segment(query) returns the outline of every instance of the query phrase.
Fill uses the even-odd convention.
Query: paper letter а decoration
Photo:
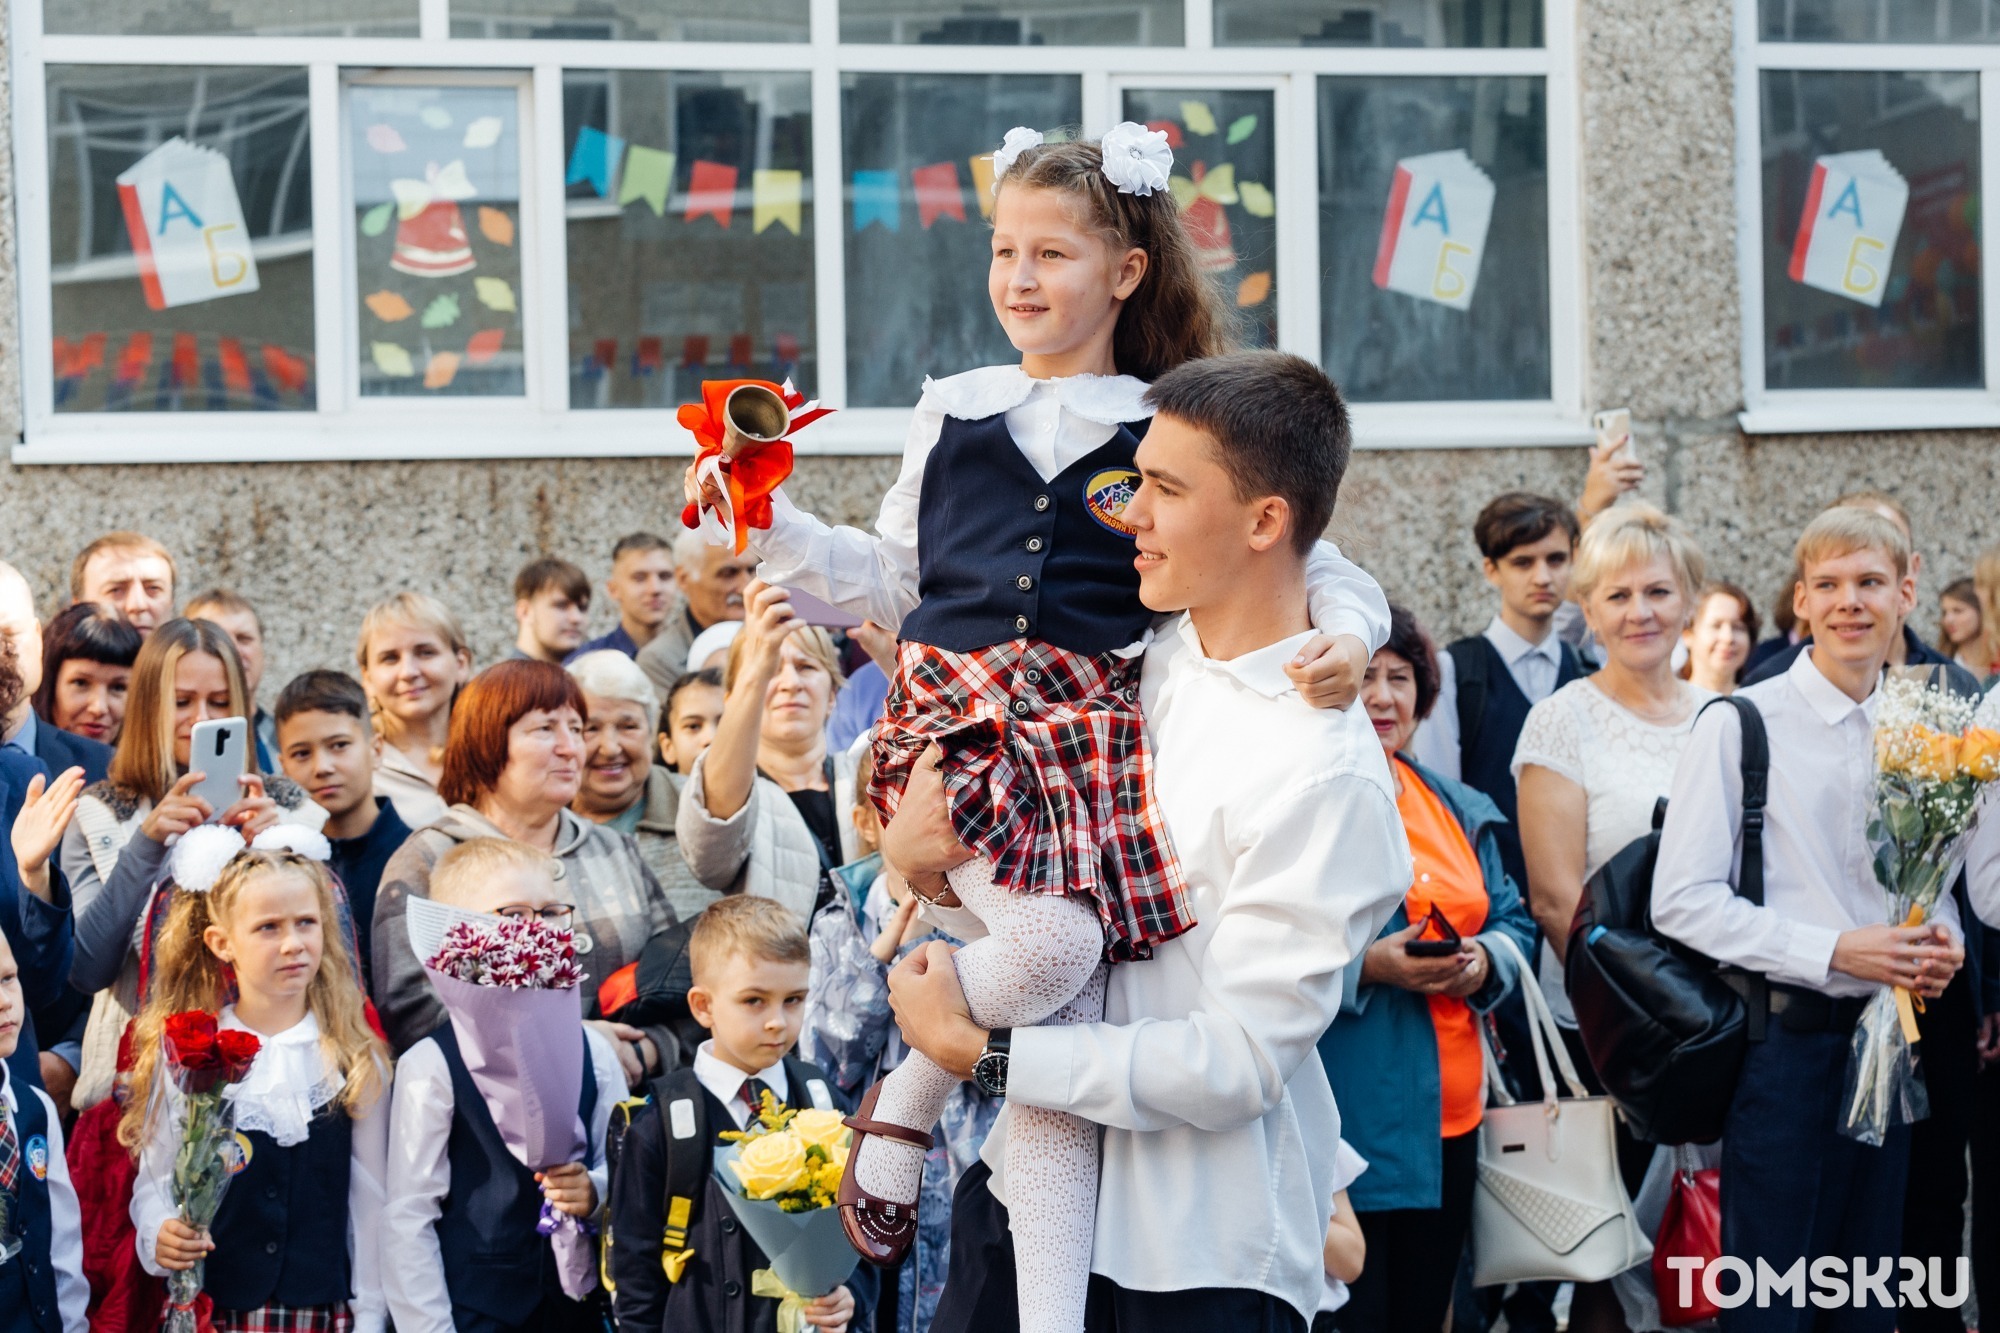
[[[1404,158],[1396,164],[1372,278],[1377,287],[1462,310],[1469,308],[1473,298],[1496,191],[1491,178],[1461,149]]]
[[[1788,271],[1791,280],[1878,308],[1885,294],[1890,266],[1909,198],[1908,182],[1879,151],[1869,150],[1820,157],[1814,165]]]
[[[228,159],[213,149],[192,145],[177,137],[167,141],[117,177],[119,195],[148,307],[156,311],[259,290],[258,271]]]

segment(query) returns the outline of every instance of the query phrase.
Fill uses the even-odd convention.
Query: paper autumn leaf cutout
[[[513,244],[515,233],[513,221],[505,212],[486,206],[478,208],[478,225],[483,236],[495,245],[509,246]]]
[[[495,277],[479,277],[474,280],[475,294],[482,304],[497,312],[514,312],[518,309],[513,289],[505,280]]]
[[[392,126],[385,123],[378,123],[368,127],[364,135],[370,147],[379,154],[389,155],[405,152],[408,146],[398,131]]]
[[[472,149],[482,149],[490,147],[497,143],[503,133],[504,123],[500,117],[488,116],[478,118],[468,124],[463,141],[463,146]]]
[[[468,342],[466,356],[468,364],[479,365],[489,362],[496,356],[503,346],[505,331],[501,329],[487,329],[474,334]]]
[[[409,351],[398,344],[378,341],[371,345],[372,361],[384,375],[397,378],[412,377],[416,371]]]
[[[449,112],[445,108],[433,105],[424,108],[419,112],[420,117],[427,126],[434,129],[441,129],[448,128],[452,123],[452,118]]]
[[[457,353],[449,352],[439,352],[433,354],[427,366],[423,382],[426,389],[440,389],[449,385],[456,375],[461,359]]]
[[[1207,103],[1199,101],[1185,101],[1180,104],[1181,114],[1188,130],[1197,135],[1212,135],[1217,132],[1218,126],[1213,112]]]
[[[369,210],[363,215],[359,224],[362,234],[369,237],[381,236],[387,228],[388,222],[395,207],[394,203],[384,203]]]
[[[1272,287],[1272,274],[1268,271],[1259,271],[1247,275],[1238,285],[1235,300],[1236,306],[1246,308],[1263,303],[1270,295]]]
[[[377,318],[385,322],[398,322],[411,316],[415,312],[406,299],[399,294],[388,290],[380,290],[366,297],[364,303]]]
[[[420,321],[422,328],[433,329],[447,327],[456,322],[460,316],[460,306],[456,294],[447,293],[436,297],[426,306]]]
[[[1241,143],[1255,133],[1259,123],[1259,117],[1253,113],[1238,118],[1229,125],[1225,138],[1228,145],[1235,145]]]
[[[1275,203],[1273,194],[1269,187],[1257,182],[1244,182],[1238,186],[1240,201],[1246,212],[1255,217],[1266,218],[1272,217],[1275,212]]]

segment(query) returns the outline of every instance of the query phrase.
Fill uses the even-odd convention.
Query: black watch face
[[[981,1091],[993,1096],[1004,1095],[1008,1063],[1008,1058],[1005,1053],[989,1052],[981,1056],[974,1068],[974,1079]]]

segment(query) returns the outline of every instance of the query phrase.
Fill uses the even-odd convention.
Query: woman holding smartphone
[[[1544,933],[1539,981],[1583,1080],[1597,1089],[1563,982],[1563,956],[1583,886],[1612,856],[1650,830],[1655,805],[1666,796],[1698,712],[1715,693],[1676,676],[1673,649],[1695,612],[1706,562],[1683,526],[1648,504],[1628,503],[1599,516],[1578,545],[1571,587],[1606,658],[1603,669],[1563,687],[1534,707],[1523,728],[1511,766],[1518,782],[1520,827],[1533,913]],[[1623,1330],[1627,1320],[1610,1282],[1579,1286],[1568,1326],[1577,1333]],[[1628,1193],[1637,1194],[1654,1149],[1633,1139],[1619,1123],[1618,1160]]]
[[[1520,984],[1510,951],[1488,949],[1480,940],[1504,932],[1525,954],[1532,946],[1534,926],[1501,862],[1495,830],[1504,819],[1489,797],[1425,769],[1404,754],[1420,722],[1436,702],[1440,675],[1433,648],[1409,610],[1392,604],[1390,636],[1366,669],[1360,697],[1388,758],[1413,858],[1413,881],[1404,904],[1346,977],[1341,1012],[1318,1046],[1341,1109],[1343,1139],[1371,1165],[1347,1190],[1366,1242],[1367,1259],[1337,1320],[1342,1333],[1442,1328],[1469,1226],[1485,1085],[1478,1019]]]

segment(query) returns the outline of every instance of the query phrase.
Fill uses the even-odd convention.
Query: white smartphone
[[[243,717],[233,717],[197,722],[190,738],[189,770],[202,773],[203,779],[194,785],[191,792],[207,801],[212,808],[211,820],[217,819],[239,800],[245,790],[238,779],[249,771],[249,724]]]
[[[1593,415],[1593,422],[1599,449],[1622,454],[1629,458],[1637,458],[1631,430],[1631,413],[1629,407],[1599,411]]]
[[[861,625],[864,619],[800,590],[787,587],[786,591],[795,614],[806,624],[833,629],[851,629]]]

